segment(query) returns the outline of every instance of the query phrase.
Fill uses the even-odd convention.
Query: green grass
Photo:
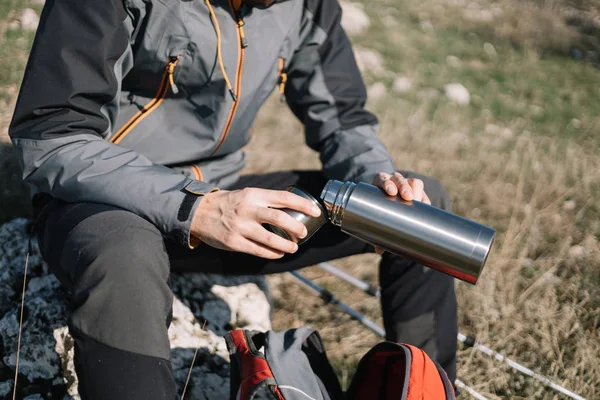
[[[501,38],[491,42],[496,52],[492,57],[484,48],[490,44],[482,35],[456,27],[443,27],[432,32],[423,30],[418,20],[409,12],[399,11],[394,14],[401,22],[401,27],[394,34],[375,13],[371,13],[374,22],[367,34],[355,40],[358,44],[378,50],[384,58],[387,69],[397,74],[410,76],[419,88],[442,89],[445,84],[460,81],[470,92],[472,100],[469,108],[455,111],[464,114],[469,123],[467,129],[480,132],[488,121],[505,126],[518,125],[520,130],[560,139],[571,138],[595,152],[600,146],[599,124],[600,106],[600,89],[596,83],[600,75],[598,69],[592,64],[571,59],[562,54],[550,53],[541,55],[515,47]],[[445,102],[438,104],[434,101],[430,109],[430,118],[435,119],[437,113],[454,106]],[[411,0],[406,0],[397,6],[397,10],[410,10]],[[448,66],[447,57],[457,57],[460,61],[459,66]],[[423,100],[413,94],[402,97],[416,104]],[[391,87],[391,80],[383,80]],[[371,9],[366,5],[365,9],[368,13]]]
[[[29,7],[35,9],[39,14],[41,11],[41,6],[32,6],[30,1],[0,0],[0,20],[3,26],[0,32],[1,35],[0,40],[0,101],[8,105],[14,96],[15,88],[19,86],[22,78],[23,72],[27,62],[28,54],[36,32],[24,30],[19,28],[9,28],[8,24],[14,20],[21,10]]]
[[[33,8],[40,15],[42,7],[38,5],[34,5],[28,0],[0,0],[0,128],[6,129],[12,111],[12,107],[27,61],[29,52],[36,32],[15,28],[9,28],[9,23],[15,20],[23,8]],[[22,183],[20,175],[20,168],[11,146],[7,141],[6,132],[0,132],[0,224],[17,217],[29,217],[31,213],[29,201],[29,192],[26,186]]]

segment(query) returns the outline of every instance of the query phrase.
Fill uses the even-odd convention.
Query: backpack
[[[347,392],[343,392],[336,375],[327,358],[322,341],[317,331],[307,326],[280,332],[269,331],[265,333],[256,331],[234,330],[225,336],[231,360],[230,400],[358,400],[371,399],[394,400],[455,400],[453,386],[442,369],[421,350],[414,346],[389,342],[378,343],[361,359]]]

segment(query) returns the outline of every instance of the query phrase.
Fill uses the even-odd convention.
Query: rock
[[[36,30],[38,26],[39,22],[39,17],[36,12],[36,11],[30,8],[23,9],[19,17],[20,27],[25,30]]]
[[[10,380],[0,383],[0,398],[4,399],[9,398],[9,395],[12,391],[12,386],[14,381],[15,380],[11,379]]]
[[[569,248],[569,254],[573,259],[578,260],[584,259],[587,255],[587,251],[585,247],[580,245],[576,245]]]
[[[384,84],[380,82],[376,82],[376,83],[370,86],[367,90],[368,98],[371,100],[380,100],[386,96],[387,94],[387,89]]]
[[[451,55],[450,55],[446,57],[446,62],[448,65],[449,66],[453,68],[457,68],[461,65],[461,61],[458,57]]]
[[[492,135],[500,137],[507,139],[513,137],[513,131],[508,128],[504,128],[494,124],[486,124],[484,130],[486,134]]]
[[[498,53],[492,43],[486,42],[483,46],[484,51],[489,58],[494,59],[498,56]]]
[[[383,66],[383,62],[380,54],[375,51],[368,49],[360,47],[355,47],[355,54],[356,60],[360,70],[365,73],[371,73],[380,75],[385,73],[385,70]]]
[[[229,395],[229,374],[228,353],[222,335],[236,327],[266,331],[271,328],[267,286],[264,277],[227,277],[214,275],[194,274],[179,275],[173,274],[172,279],[172,288],[175,295],[173,310],[173,320],[168,332],[171,341],[173,373],[181,395],[195,351],[199,348],[189,385],[186,391],[186,398],[203,399],[226,399]],[[42,260],[34,239],[29,262],[19,365],[19,379],[17,397],[31,400],[48,398],[59,399],[79,399],[73,361],[73,341],[66,326],[68,308],[65,295],[57,279],[51,275]],[[7,393],[12,393],[12,378],[15,367],[21,290],[27,246],[27,220],[19,219],[0,226],[0,355],[0,398],[5,398]],[[198,321],[207,321],[204,329]]]
[[[573,211],[576,207],[576,202],[573,200],[568,200],[563,203],[563,209],[566,211]]]
[[[431,33],[435,31],[435,29],[431,21],[425,20],[421,20],[420,22],[420,26],[423,31],[427,33]]]
[[[406,77],[399,77],[394,80],[393,87],[394,92],[399,93],[405,93],[410,92],[413,88],[413,82],[410,78]]]
[[[459,83],[452,83],[444,86],[444,91],[446,96],[453,102],[457,104],[464,105],[468,105],[470,101],[470,96],[469,92],[466,87]]]
[[[540,116],[545,112],[544,108],[538,105],[534,104],[530,106],[530,110],[532,114],[536,116]]]
[[[341,2],[342,14],[341,24],[343,28],[349,35],[354,36],[362,34],[370,25],[370,20],[365,12],[362,4],[350,2]]]

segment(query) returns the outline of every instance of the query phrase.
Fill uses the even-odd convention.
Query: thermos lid
[[[284,230],[276,226],[269,225],[269,228],[276,234],[284,238],[301,244],[305,242],[323,225],[327,222],[327,211],[318,200],[314,198],[311,194],[302,189],[292,185],[285,190],[312,201],[321,211],[320,217],[313,217],[294,210],[286,209],[283,210],[295,219],[304,224],[307,230],[307,234],[304,238],[300,239],[292,237]]]

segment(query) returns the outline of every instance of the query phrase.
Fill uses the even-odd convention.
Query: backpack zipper
[[[227,121],[219,142],[210,155],[214,155],[222,145],[226,139],[231,128],[232,123],[240,101],[241,95],[241,89],[244,61],[244,53],[245,49],[248,45],[248,42],[245,36],[244,29],[244,23],[243,19],[236,10],[230,0],[229,2],[230,8],[236,20],[237,27],[236,32],[240,46],[238,49],[238,60],[236,72],[236,79],[235,94],[233,97],[233,101]]]
[[[179,90],[174,81],[174,72],[181,56],[174,57],[171,57],[169,62],[165,68],[159,89],[154,99],[134,115],[110,140],[111,143],[119,144],[125,136],[131,132],[140,122],[158,108],[166,96],[170,87],[174,94],[178,94]]]

